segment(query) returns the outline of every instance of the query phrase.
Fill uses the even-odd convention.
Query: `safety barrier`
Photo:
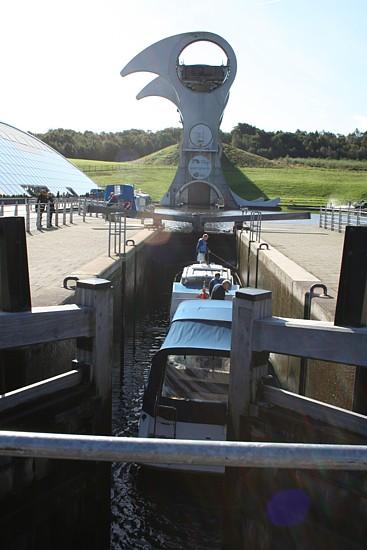
[[[6,456],[37,457],[43,458],[119,462],[132,462],[162,464],[178,464],[233,467],[268,468],[279,468],[351,470],[365,470],[367,466],[367,445],[337,445],[297,444],[218,441],[207,441],[98,436],[71,435],[8,431],[0,431],[0,455]]]
[[[31,234],[33,230],[41,231],[46,228],[65,226],[74,224],[74,214],[81,216],[84,222],[88,213],[90,217],[93,215],[98,218],[100,214],[94,207],[97,201],[81,197],[62,197],[46,202],[36,202],[35,198],[13,199],[8,199],[4,198],[0,199],[0,217],[12,216],[17,217],[25,217],[25,222],[26,232]],[[105,206],[105,202],[99,203],[99,205]]]
[[[349,225],[359,226],[362,225],[367,225],[367,211],[366,209],[350,207],[347,208],[330,206],[331,207],[320,207],[320,212],[319,227],[333,231],[342,232],[345,227]]]

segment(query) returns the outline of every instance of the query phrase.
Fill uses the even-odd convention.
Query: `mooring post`
[[[29,279],[25,226],[23,217],[6,217],[0,219],[0,311],[15,312],[31,311],[31,297]],[[4,393],[24,385],[26,374],[26,357],[24,349],[0,350],[0,377],[1,381],[0,392]]]
[[[107,435],[111,433],[112,395],[111,377],[113,356],[113,302],[111,282],[104,279],[92,278],[77,281],[76,290],[76,303],[81,306],[93,308],[95,312],[95,336],[91,339],[78,339],[77,343],[78,349],[77,360],[91,365],[91,382],[94,386],[100,405],[95,417],[95,425],[97,433]]]
[[[231,355],[230,381],[229,388],[229,415],[227,439],[239,441],[250,441],[250,405],[255,396],[259,379],[267,373],[267,353],[253,353],[252,346],[252,340],[255,321],[272,315],[272,292],[266,290],[251,288],[237,290],[233,304]],[[245,519],[243,515],[243,499],[248,497],[243,491],[242,475],[243,471],[239,468],[226,468],[225,481],[225,496],[226,500],[224,524],[224,549],[229,550],[243,548]]]
[[[229,438],[235,440],[242,440],[242,419],[248,416],[251,397],[251,387],[256,370],[254,365],[260,365],[259,358],[262,354],[254,354],[252,350],[252,340],[254,321],[267,317],[272,316],[272,292],[267,290],[251,288],[237,290],[233,304],[231,358],[231,365],[229,391]]]
[[[0,310],[10,312],[31,311],[31,299],[28,268],[28,263],[26,241],[25,226],[23,217],[5,217],[0,219]]]
[[[367,226],[346,226],[344,245],[338,292],[337,304],[334,324],[340,326],[367,327]],[[357,367],[355,379],[353,410],[361,414],[367,415],[367,368]]]

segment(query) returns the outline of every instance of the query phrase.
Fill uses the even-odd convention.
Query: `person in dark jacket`
[[[198,239],[197,245],[196,247],[197,257],[197,261],[200,263],[205,263],[207,260],[207,253],[209,252],[208,245],[207,240],[208,242],[208,234],[204,233],[202,237]]]
[[[216,284],[213,289],[211,293],[211,299],[222,300],[226,299],[225,298],[225,294],[229,289],[231,285],[230,281],[225,279],[221,284]]]
[[[210,295],[215,285],[220,284],[221,284],[223,280],[221,279],[220,274],[218,271],[216,274],[215,272],[214,278],[211,279],[209,283],[209,293]]]
[[[55,211],[54,197],[53,197],[52,193],[48,193],[47,198],[47,227],[52,227],[52,217]]]

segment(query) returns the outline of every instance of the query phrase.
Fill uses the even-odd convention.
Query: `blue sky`
[[[170,126],[179,126],[178,114],[173,104],[161,98],[148,98],[137,102],[135,96],[152,77],[148,74],[138,74],[122,78],[119,73],[125,64],[144,48],[165,37],[189,31],[211,31],[224,37],[232,46],[237,56],[238,72],[232,88],[222,125],[222,130],[229,131],[239,122],[246,122],[266,130],[322,130],[346,134],[357,128],[367,132],[367,2],[363,0],[188,0],[181,2],[173,0],[62,0],[10,0],[1,4],[0,63],[1,76],[0,99],[0,120],[24,130],[43,132],[51,128],[70,128],[75,130],[114,131],[135,128],[155,131]]]

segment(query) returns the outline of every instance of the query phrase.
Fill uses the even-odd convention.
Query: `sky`
[[[22,130],[41,133],[54,128],[66,128],[78,131],[115,132],[134,128],[155,131],[180,124],[176,107],[164,98],[148,98],[138,101],[135,96],[154,76],[148,73],[140,73],[121,78],[120,71],[138,53],[155,42],[172,35],[195,31],[206,31],[219,34],[232,46],[237,58],[237,76],[232,86],[221,129],[230,132],[237,123],[244,122],[268,131],[328,131],[347,135],[355,130],[367,131],[367,2],[362,0],[208,0],[47,0],[3,0],[0,9],[1,30],[0,35],[0,120]],[[184,62],[210,62],[211,50],[201,43],[200,59],[185,52]]]

